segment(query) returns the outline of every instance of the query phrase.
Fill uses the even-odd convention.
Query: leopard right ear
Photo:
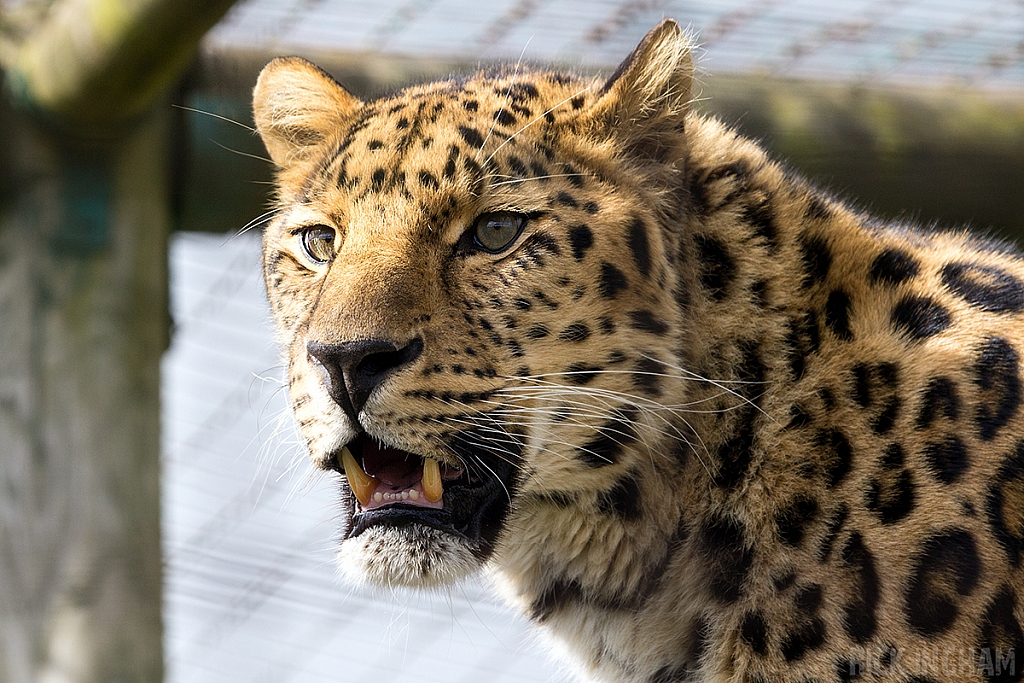
[[[306,160],[363,104],[323,70],[306,60],[296,57],[275,58],[264,67],[258,78],[253,94],[253,108],[256,127],[274,163],[280,168],[288,168]]]

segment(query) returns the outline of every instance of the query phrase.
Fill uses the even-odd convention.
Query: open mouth
[[[482,550],[489,549],[500,528],[507,512],[515,467],[510,457],[493,458],[493,447],[477,444],[458,454],[464,466],[460,467],[386,445],[363,432],[335,454],[339,467],[344,473],[355,498],[352,521],[348,535],[353,538],[372,526],[400,527],[412,524],[421,524],[463,537]]]

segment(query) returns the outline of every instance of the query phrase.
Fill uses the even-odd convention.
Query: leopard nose
[[[371,339],[332,344],[311,341],[307,342],[307,353],[326,370],[329,376],[329,392],[331,396],[354,422],[371,394],[390,374],[411,363],[420,355],[423,349],[423,340],[417,336],[403,347],[386,340]]]

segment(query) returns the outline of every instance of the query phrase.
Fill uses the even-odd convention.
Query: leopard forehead
[[[368,103],[334,132],[334,139],[314,168],[294,187],[283,190],[339,215],[339,223],[345,223],[345,213],[356,214],[361,206],[381,216],[380,203],[398,197],[415,204],[422,222],[429,230],[450,219],[454,204],[465,204],[486,190],[495,196],[512,198],[531,188],[518,187],[525,178],[546,178],[578,172],[554,161],[552,124],[569,120],[593,98],[594,83],[551,72],[488,75],[409,88],[390,97]]]

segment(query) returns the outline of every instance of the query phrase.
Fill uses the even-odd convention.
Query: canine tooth
[[[438,462],[431,458],[424,458],[422,481],[422,486],[424,494],[427,500],[435,503],[442,499],[443,488],[439,466]]]
[[[343,447],[341,452],[343,467],[350,486],[360,504],[365,507],[370,501],[377,484],[377,480],[364,472],[347,447]]]

